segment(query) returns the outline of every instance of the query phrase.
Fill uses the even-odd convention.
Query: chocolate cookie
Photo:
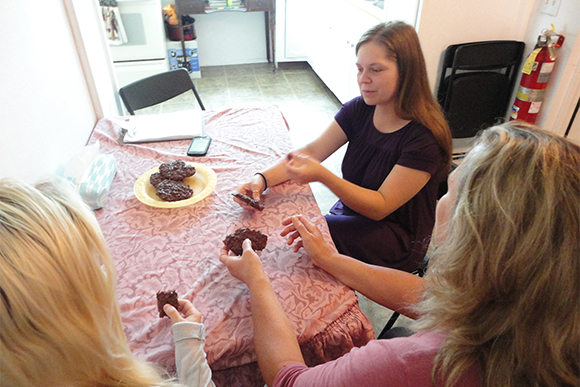
[[[160,291],[156,293],[158,311],[159,313],[159,318],[165,317],[167,315],[163,309],[164,304],[169,304],[178,309],[178,296],[175,290],[171,290],[169,291]]]
[[[196,168],[180,160],[176,160],[174,161],[162,163],[159,167],[159,173],[164,177],[171,180],[178,181],[182,181],[187,177],[193,176],[196,172]]]
[[[238,192],[236,192],[231,195],[241,200],[245,203],[254,208],[260,211],[264,210],[264,205],[258,201],[248,196]]]
[[[164,180],[157,184],[156,190],[157,196],[162,200],[171,202],[176,201],[182,200],[190,198],[193,194],[193,190],[186,184],[170,180]]]
[[[156,173],[151,174],[150,179],[150,183],[153,187],[157,188],[157,185],[164,180],[166,180],[166,178],[162,176],[159,172],[154,172]]]
[[[263,250],[266,246],[268,237],[263,233],[257,230],[253,230],[248,228],[238,228],[234,233],[227,235],[223,241],[226,247],[232,251],[235,255],[241,255],[243,251],[242,244],[245,239],[250,239],[252,244],[252,249],[256,251]]]

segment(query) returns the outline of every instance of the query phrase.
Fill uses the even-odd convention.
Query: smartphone
[[[195,136],[192,140],[188,148],[187,153],[188,156],[204,156],[207,152],[212,139],[208,136]]]

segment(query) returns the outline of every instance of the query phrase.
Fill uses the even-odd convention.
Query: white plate
[[[157,196],[155,188],[149,182],[151,174],[159,171],[159,168],[154,168],[146,172],[138,178],[134,186],[134,194],[138,200],[147,205],[160,208],[174,208],[188,206],[202,200],[210,194],[215,189],[217,182],[217,175],[212,169],[202,164],[190,162],[185,163],[196,167],[196,173],[192,176],[184,179],[184,183],[193,189],[193,196],[187,199],[173,202],[163,201]]]

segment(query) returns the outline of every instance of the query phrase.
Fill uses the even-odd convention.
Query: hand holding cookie
[[[232,276],[245,283],[250,288],[251,284],[262,279],[268,280],[267,276],[264,271],[259,257],[252,248],[252,243],[249,239],[245,239],[242,244],[243,251],[242,251],[241,256],[233,255],[234,253],[229,250],[227,246],[222,247],[220,254],[220,261],[225,265]]]
[[[263,211],[264,207],[264,205],[257,200],[253,199],[250,197],[239,192],[234,192],[236,193],[232,193],[234,200],[235,201],[243,207],[245,208],[254,209],[259,211]]]
[[[259,201],[262,193],[267,189],[266,184],[264,179],[261,174],[258,173],[253,176],[251,180],[238,188],[237,192],[243,195],[246,195],[256,201]],[[243,207],[246,207],[244,202],[240,200],[233,199]]]
[[[159,312],[159,318],[163,318],[163,317],[167,316],[164,310],[164,305],[168,304],[177,309],[179,305],[177,292],[174,290],[170,290],[168,291],[158,291],[156,295],[158,312]]]
[[[201,323],[201,314],[193,305],[190,301],[183,299],[178,299],[177,291],[173,290],[168,291],[160,291],[156,294],[159,317],[162,318],[166,316],[171,319],[172,325],[178,322],[187,321]]]
[[[200,312],[196,309],[190,301],[183,299],[179,299],[178,302],[179,303],[178,310],[169,304],[164,305],[163,309],[167,316],[171,319],[171,323],[174,324],[178,322],[188,321],[192,322],[201,323],[202,316]]]
[[[250,241],[252,250],[262,250],[267,246],[268,236],[258,230],[254,230],[249,228],[244,227],[242,228],[238,228],[234,233],[227,235],[223,241],[224,245],[236,255],[241,255],[243,250],[243,242],[247,239]]]

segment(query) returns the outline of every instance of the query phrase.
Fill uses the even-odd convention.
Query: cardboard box
[[[189,64],[191,70],[190,74],[192,78],[201,78],[201,75],[197,47],[197,40],[192,40],[190,41],[185,41],[186,59]],[[168,56],[169,66],[170,70],[175,70],[184,67],[183,61],[182,47],[181,42],[167,41]]]

